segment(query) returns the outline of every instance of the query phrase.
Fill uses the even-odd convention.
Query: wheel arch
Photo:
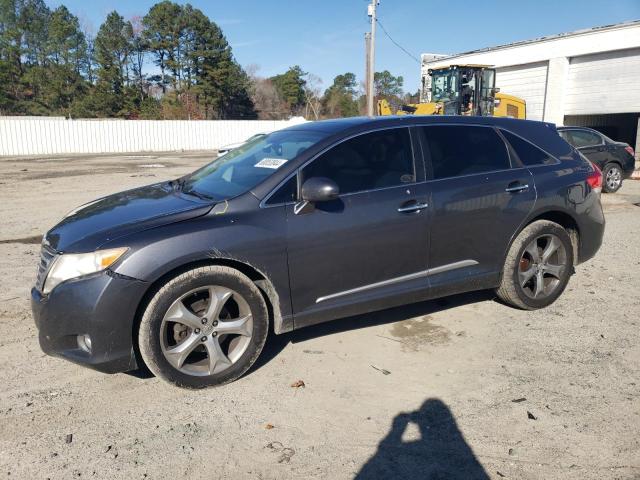
[[[520,227],[512,236],[504,253],[502,271],[504,267],[504,261],[513,243],[520,233],[527,227],[534,222],[541,220],[547,220],[561,225],[568,233],[572,243],[574,265],[579,264],[580,238],[580,228],[575,218],[569,213],[565,211],[556,209],[550,209],[543,211],[538,211],[534,213],[526,220],[522,223]]]
[[[281,313],[278,294],[269,277],[252,265],[235,259],[216,257],[192,261],[185,263],[166,272],[149,284],[136,309],[131,333],[134,352],[138,366],[144,365],[139,349],[138,340],[138,333],[142,317],[151,299],[160,288],[169,281],[187,271],[204,266],[224,266],[232,268],[244,274],[257,286],[263,297],[268,310],[269,322],[275,334],[283,333],[292,330],[293,323],[285,322]]]

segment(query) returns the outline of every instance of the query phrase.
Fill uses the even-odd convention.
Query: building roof
[[[631,21],[579,30],[540,37],[532,39],[520,41],[489,47],[448,55],[442,57],[437,59],[432,58],[426,59],[423,58],[422,64],[438,62],[459,57],[481,53],[522,46],[535,43],[555,40],[568,37],[584,35],[619,29],[635,27],[640,27],[640,19]],[[432,57],[435,54],[423,54]]]

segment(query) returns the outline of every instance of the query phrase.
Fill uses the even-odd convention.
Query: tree
[[[289,68],[284,74],[277,75],[270,78],[282,98],[288,105],[291,114],[297,114],[305,104],[305,92],[304,88],[306,84],[304,77],[307,74],[297,65]]]
[[[166,0],[154,5],[145,16],[142,21],[144,27],[143,36],[148,46],[149,50],[155,57],[155,63],[160,68],[161,74],[156,79],[158,83],[162,88],[162,92],[165,93],[168,82],[168,78],[166,74],[167,69],[174,64],[179,41],[176,35],[176,23],[183,18],[181,14],[182,11],[180,6]]]
[[[86,89],[86,85],[83,76],[87,62],[87,45],[77,17],[69,12],[65,6],[60,6],[51,13],[48,28],[48,63],[45,67],[48,73],[46,87],[43,91],[43,99],[50,111],[54,113],[71,115],[71,107],[83,94]]]
[[[256,74],[258,66],[251,66],[247,68],[250,82],[249,92],[259,119],[277,120],[287,118],[289,114],[289,110],[288,106],[280,96],[278,91],[273,83],[270,79],[261,77]]]
[[[20,109],[20,101],[22,96],[21,87],[21,77],[23,73],[21,59],[21,45],[22,33],[19,22],[19,18],[20,12],[17,0],[0,0],[0,111],[12,111]]]
[[[130,116],[136,94],[135,89],[130,88],[129,70],[130,62],[130,57],[133,51],[133,28],[131,22],[125,21],[123,17],[115,11],[109,13],[104,23],[101,25],[95,40],[95,58],[97,66],[97,77],[95,106],[100,114],[106,116]]]
[[[403,76],[394,77],[387,69],[383,71],[374,73],[374,83],[375,95],[378,99],[383,98],[388,100],[397,102],[403,93]]]
[[[148,50],[148,44],[143,35],[143,29],[142,18],[138,16],[134,16],[130,21],[132,28],[132,37],[131,46],[132,50],[131,55],[131,68],[135,84],[139,91],[140,98],[144,98],[148,96],[149,85],[146,76],[143,71],[144,67],[145,57]]]
[[[311,73],[307,73],[306,78],[306,83],[304,87],[306,105],[305,106],[305,118],[313,118],[317,120],[320,118],[322,107],[321,89],[322,79],[318,76]]]
[[[330,118],[355,116],[359,114],[358,104],[355,98],[357,84],[355,75],[352,73],[345,73],[335,77],[333,83],[325,92],[323,100],[324,114]]]
[[[220,28],[199,10],[188,4],[181,5],[165,0],[153,6],[145,16],[127,21],[115,11],[108,14],[94,39],[80,28],[80,21],[63,4],[51,11],[43,0],[0,0],[0,112],[14,114],[88,116],[118,116],[128,118],[256,118],[256,111],[250,91],[252,82],[233,56],[232,50]],[[152,58],[160,71],[152,76],[143,69],[147,58]]]

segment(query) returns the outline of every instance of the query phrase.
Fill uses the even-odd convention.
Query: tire
[[[513,242],[506,257],[501,283],[496,292],[499,298],[504,302],[514,307],[526,310],[533,310],[546,307],[554,302],[562,293],[566,287],[573,270],[573,261],[574,257],[573,244],[569,235],[563,227],[556,223],[544,220],[540,220],[532,223],[523,229]]]
[[[139,348],[142,358],[151,372],[158,377],[179,387],[194,389],[223,385],[239,378],[252,366],[260,354],[266,341],[269,327],[268,311],[263,297],[256,285],[245,275],[234,269],[222,266],[205,266],[190,270],[168,281],[153,295],[142,317],[138,335]]]
[[[603,184],[602,188],[605,193],[614,193],[619,190],[622,184],[623,174],[621,167],[615,163],[608,163],[603,170]]]

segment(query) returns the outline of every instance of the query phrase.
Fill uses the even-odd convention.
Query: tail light
[[[631,156],[635,157],[635,154],[634,149],[630,146],[626,146],[625,149]]]
[[[600,193],[602,189],[603,180],[603,176],[601,171],[598,166],[591,162],[590,161],[592,168],[592,172],[588,176],[586,180],[593,190]]]

